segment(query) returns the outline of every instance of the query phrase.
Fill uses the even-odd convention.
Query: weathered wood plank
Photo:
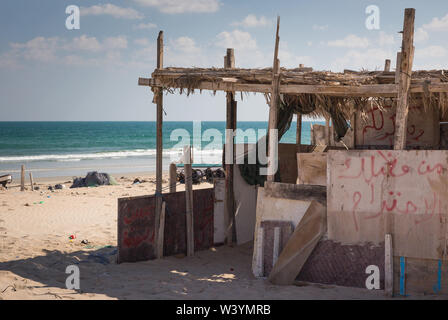
[[[390,234],[386,234],[385,237],[385,292],[387,296],[393,296],[393,250],[392,235]]]
[[[319,94],[335,96],[374,97],[397,97],[397,84],[378,84],[354,86],[316,85],[288,85],[282,84],[279,88],[280,94],[301,94],[305,93],[312,94]],[[230,82],[219,82],[204,81],[192,85],[191,89],[201,90],[222,91],[270,93],[273,85],[265,84],[236,83]],[[160,80],[152,78],[139,78],[139,86],[165,87]],[[427,86],[428,90],[433,93],[448,92],[448,83],[432,83]],[[424,93],[424,84],[411,85],[409,92],[413,94],[420,93]],[[181,85],[171,84],[170,88],[181,88]]]
[[[401,57],[400,73],[398,87],[397,109],[395,125],[396,129],[394,137],[394,150],[403,150],[406,145],[406,141],[407,119],[409,107],[409,92],[411,81],[411,76],[413,61],[414,49],[413,45],[414,33],[415,9],[406,8],[405,13]]]
[[[279,98],[280,90],[279,92],[280,80],[280,62],[278,58],[279,44],[279,37],[280,17],[277,17],[277,26],[275,42],[275,48],[274,53],[272,86],[270,102],[269,118],[268,127],[268,160],[267,169],[268,173],[267,178],[268,181],[274,181],[275,174],[278,168],[278,142],[277,121],[278,123],[277,115],[277,111],[279,102]]]
[[[284,198],[296,200],[309,201],[315,200],[324,205],[326,205],[326,186],[308,185],[300,185],[284,183],[272,182],[266,182],[264,187],[266,196],[277,198]]]
[[[234,133],[236,129],[237,104],[234,98],[234,92],[226,92],[226,143],[227,149],[225,147],[227,160],[225,164],[226,175],[225,204],[226,237],[226,241],[228,245],[233,245],[237,242],[236,235],[235,206],[234,183],[235,144]],[[225,59],[225,63],[224,67],[227,69],[235,68],[235,64],[234,49],[228,47]]]
[[[326,207],[315,201],[312,201],[307,211],[295,229],[293,233],[280,255],[269,276],[269,281],[275,284],[282,285],[287,285],[292,284],[314,248],[326,231]]]

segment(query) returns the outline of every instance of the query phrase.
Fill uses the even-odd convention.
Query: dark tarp
[[[326,100],[322,99],[315,95],[309,94],[305,94],[300,96],[284,95],[280,101],[277,116],[278,141],[280,141],[283,135],[289,130],[294,114],[298,113],[305,115],[312,113],[316,108],[316,104],[320,104],[330,114],[335,134],[335,141],[340,141],[345,135],[349,127],[343,113],[341,112],[339,108],[331,108],[331,99]],[[255,185],[257,184],[263,186],[266,179],[266,175],[260,176],[260,167],[267,167],[259,162],[258,154],[258,150],[261,139],[266,139],[266,135],[257,142],[256,149],[257,154],[256,159],[256,164],[247,164],[248,155],[245,156],[244,163],[239,165],[241,175],[246,182],[251,185]],[[280,181],[281,179],[278,169],[273,180]],[[266,142],[266,148],[269,146]]]
[[[113,177],[106,173],[99,173],[95,171],[91,172],[88,172],[85,178],[75,178],[71,187],[69,188],[90,187],[104,185],[116,185],[117,183]]]

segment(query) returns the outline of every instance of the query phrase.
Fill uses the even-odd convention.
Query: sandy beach
[[[384,291],[371,291],[363,289],[311,284],[288,286],[274,286],[264,279],[257,279],[251,274],[252,243],[236,247],[220,246],[199,252],[189,258],[180,255],[145,262],[116,264],[117,226],[117,198],[152,194],[155,188],[155,176],[134,174],[126,176],[114,175],[120,185],[69,189],[71,179],[57,178],[45,181],[36,181],[41,190],[21,192],[18,185],[11,185],[7,190],[0,190],[0,299],[384,299]],[[77,291],[65,289],[66,276],[65,271],[67,265],[77,264],[80,269],[81,289]],[[68,189],[50,191],[47,186],[63,182]],[[146,181],[140,184],[132,185],[136,177]],[[211,184],[203,183],[193,188],[209,188]],[[165,174],[164,187],[169,182]],[[70,242],[69,235],[74,235],[75,239]],[[82,244],[81,240],[87,240],[88,244]],[[180,185],[177,190],[183,190],[184,186]]]

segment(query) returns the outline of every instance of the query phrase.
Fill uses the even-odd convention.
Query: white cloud
[[[444,17],[440,18],[440,19],[436,17],[432,19],[432,20],[429,24],[425,24],[424,23],[423,28],[430,31],[448,31],[448,15],[447,13]]]
[[[219,0],[133,0],[137,3],[142,6],[153,7],[157,8],[160,12],[169,14],[192,13],[212,13],[218,11],[220,4]]]
[[[352,34],[350,34],[343,39],[339,40],[328,41],[327,45],[333,47],[337,47],[356,48],[365,48],[369,46],[369,40],[366,38],[362,38]]]
[[[51,38],[37,37],[25,43],[12,43],[11,47],[15,53],[15,54],[19,55],[21,54],[25,59],[30,60],[41,61],[46,62],[54,60],[56,57],[56,51],[58,48],[59,42],[59,38],[55,37]]]
[[[422,42],[428,39],[429,37],[429,35],[427,31],[423,28],[418,28],[414,35],[414,38],[415,42]]]
[[[351,50],[347,52],[344,56],[335,60],[332,64],[332,71],[341,71],[344,69],[348,69],[359,70],[363,69],[374,70],[382,70],[384,67],[385,60],[393,58],[394,54],[393,50],[387,50],[380,48],[372,48],[365,50]]]
[[[139,30],[152,29],[157,27],[157,25],[153,23],[141,23],[137,25],[134,25],[134,29]]]
[[[230,25],[235,26],[240,26],[249,28],[256,27],[262,27],[272,25],[272,20],[270,20],[263,16],[260,16],[258,19],[257,16],[253,14],[249,14],[249,15],[245,17],[242,21],[238,22],[234,22]]]
[[[85,35],[80,35],[82,36],[73,39],[72,43],[69,44],[65,47],[69,50],[80,50],[87,51],[96,52],[101,50],[101,45],[98,40],[94,37],[89,37]]]
[[[234,30],[231,32],[224,31],[218,34],[216,38],[217,40],[215,44],[219,47],[226,48],[234,48],[237,50],[252,49],[256,49],[257,45],[256,40],[252,38],[251,34],[248,32],[238,30]]]
[[[447,49],[441,46],[435,45],[420,49],[416,49],[415,55],[416,59],[421,58],[436,58],[445,57],[447,54]]]
[[[70,40],[54,37],[50,38],[38,37],[23,43],[10,43],[10,50],[5,53],[1,56],[0,66],[17,66],[22,65],[26,61],[34,61],[50,63],[75,64],[94,64],[98,65],[118,60],[121,54],[120,50],[127,48],[128,44],[127,40],[125,36],[109,37],[101,41],[94,37],[90,37],[86,35],[81,35]],[[91,58],[90,54],[97,54]],[[85,53],[89,54],[87,57]]]
[[[196,46],[194,39],[184,36],[171,41],[171,46],[177,50],[181,52],[188,53],[197,53],[201,50]]]
[[[143,19],[143,15],[134,9],[130,8],[123,8],[109,3],[105,4],[96,5],[89,7],[81,7],[80,10],[81,16],[85,16],[92,15],[96,16],[103,15],[107,15],[111,16],[115,18],[126,19]]]
[[[314,62],[312,58],[308,56],[298,56],[293,53],[289,50],[288,45],[286,42],[281,42],[281,44],[279,48],[279,58],[281,67],[290,68],[298,68],[300,64],[304,64],[307,67],[313,66]]]
[[[149,40],[146,38],[138,38],[133,41],[134,43],[140,46],[149,46],[150,44]]]
[[[64,44],[62,39],[59,44],[61,49],[69,50],[71,51],[75,50],[83,51],[96,52],[114,49],[127,49],[127,40],[125,36],[110,37],[106,38],[101,42],[96,39],[96,37],[89,37],[86,35],[82,35],[79,37],[74,38],[71,42]]]
[[[395,36],[392,34],[388,34],[383,31],[380,31],[378,39],[378,42],[380,46],[386,46],[393,45],[396,43],[395,40]]]
[[[313,30],[322,31],[324,31],[328,29],[328,25],[318,25],[316,24],[312,26]]]
[[[103,42],[103,50],[116,49],[126,49],[128,44],[127,42],[127,38],[124,36],[118,36],[116,37],[110,37],[106,38]]]

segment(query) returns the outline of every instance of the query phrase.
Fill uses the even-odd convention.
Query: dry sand
[[[19,191],[18,185],[5,190],[0,190],[0,299],[384,299],[383,291],[371,291],[364,289],[317,285],[313,284],[302,286],[275,286],[263,279],[256,279],[251,272],[252,243],[233,248],[222,246],[196,253],[194,257],[175,256],[146,262],[116,264],[117,220],[117,198],[122,197],[153,194],[155,188],[154,177],[133,174],[126,177],[115,175],[120,185],[91,188],[65,189],[52,192],[47,189],[48,183],[39,182],[40,191]],[[65,287],[66,267],[73,264],[79,265],[81,277],[81,291],[69,290]],[[136,176],[148,181],[142,184],[131,185]],[[206,188],[212,185],[204,183],[194,188]],[[80,244],[83,239],[88,239],[89,245]],[[70,235],[76,235],[74,242],[69,240]],[[177,190],[185,189],[182,184]],[[168,183],[165,177],[164,186]],[[57,182],[54,178],[51,185]],[[63,183],[68,179],[60,179]],[[71,183],[65,183],[68,188]]]

